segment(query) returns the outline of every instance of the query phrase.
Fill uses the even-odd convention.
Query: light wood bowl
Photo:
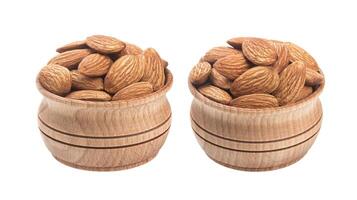
[[[37,86],[40,92],[44,97],[39,108],[38,117],[38,124],[44,142],[51,153],[57,160],[67,165],[77,168],[89,170],[104,171],[125,169],[137,166],[146,163],[156,156],[166,139],[171,123],[171,109],[166,94],[172,85],[173,79],[171,72],[166,69],[166,84],[162,89],[144,97],[124,101],[94,102],[68,99],[51,93],[42,87],[37,78]]]
[[[251,171],[261,171],[277,169],[287,166],[296,162],[304,156],[313,144],[317,136],[321,126],[322,116],[322,108],[319,96],[323,90],[324,84],[320,85],[314,93],[307,98],[297,103],[281,107],[260,109],[237,108],[217,103],[205,97],[189,82],[189,88],[194,97],[191,107],[191,124],[195,135],[200,145],[209,157],[216,162],[225,166],[236,169]]]

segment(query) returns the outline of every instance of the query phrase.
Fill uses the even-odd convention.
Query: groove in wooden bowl
[[[145,163],[151,160],[158,153],[166,138],[171,124],[171,109],[166,94],[172,86],[173,77],[170,71],[166,68],[166,82],[164,87],[157,91],[149,95],[135,99],[127,100],[100,102],[84,101],[64,98],[51,93],[42,87],[37,78],[37,86],[39,90],[44,97],[40,106],[38,114],[38,123],[42,138],[49,150],[56,159],[61,162],[72,167],[89,170],[104,171],[125,169],[137,166]]]
[[[314,93],[307,98],[297,103],[281,107],[274,108],[254,109],[233,107],[217,103],[207,98],[198,92],[196,88],[189,82],[189,88],[194,97],[191,107],[191,123],[193,131],[200,145],[209,157],[216,162],[225,166],[237,169],[251,171],[260,171],[278,169],[294,163],[301,159],[307,152],[315,141],[321,126],[322,120],[322,108],[319,96],[323,90],[324,84],[320,85]]]

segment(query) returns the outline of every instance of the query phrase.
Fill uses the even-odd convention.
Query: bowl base
[[[237,170],[252,172],[259,172],[270,171],[279,169],[287,167],[294,164],[303,158],[304,156],[301,157],[288,163],[284,163],[284,164],[272,167],[264,168],[248,168],[236,166],[230,165],[219,161],[209,156],[208,156],[209,158],[218,164],[219,164],[226,167]]]
[[[53,155],[54,158],[61,163],[67,166],[83,170],[94,171],[115,171],[124,170],[140,166],[141,165],[145,164],[152,160],[152,159],[156,157],[157,154],[155,154],[155,155],[140,162],[135,163],[127,165],[118,166],[108,167],[93,167],[83,166],[68,162],[58,158]]]

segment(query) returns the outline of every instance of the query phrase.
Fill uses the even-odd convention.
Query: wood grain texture
[[[262,171],[273,170],[285,167],[290,165],[296,162],[302,158],[307,152],[311,147],[315,140],[317,136],[316,134],[314,137],[303,143],[298,145],[291,148],[283,149],[275,151],[250,152],[238,151],[225,148],[218,147],[209,143],[204,143],[201,139],[196,137],[198,141],[209,157],[216,162],[227,167],[240,170],[251,171]]]
[[[324,86],[323,84],[312,94],[308,97],[300,102],[281,107],[273,108],[254,109],[233,107],[217,103],[200,94],[194,86],[189,83],[190,90],[194,97],[191,107],[191,116],[192,128],[199,143],[208,156],[218,163],[233,168],[252,171],[270,170],[280,168],[291,164],[297,161],[303,157],[312,145],[321,127],[322,113],[322,107],[319,98]]]
[[[69,144],[73,145],[90,147],[97,148],[120,147],[120,146],[135,145],[135,144],[151,140],[153,138],[158,137],[162,134],[166,133],[169,129],[171,124],[171,115],[165,122],[164,122],[149,130],[147,130],[128,136],[98,137],[90,137],[74,135],[72,133],[68,133],[57,130],[47,125],[39,119],[38,120],[40,132],[53,139]]]
[[[167,136],[167,134],[162,135],[159,137],[144,143],[139,144],[130,146],[119,147],[113,148],[92,148],[70,145],[54,140],[42,134],[41,134],[44,141],[47,147],[56,159],[65,164],[75,168],[98,171],[104,171],[119,170],[131,168],[145,163],[149,161],[154,158],[160,149],[164,142]]]
[[[209,132],[203,128],[199,126],[196,122],[191,119],[192,127],[195,134],[204,140],[213,143],[218,146],[234,149],[242,151],[250,151],[254,152],[261,151],[273,151],[278,149],[287,148],[296,145],[297,143],[301,143],[307,140],[312,137],[318,132],[321,125],[322,119],[317,122],[317,123],[307,130],[303,132],[299,133],[294,136],[278,140],[267,141],[261,142],[249,142],[237,140],[229,139],[219,136],[214,133]]]
[[[167,80],[164,87],[157,91],[144,97],[130,100],[123,100],[112,102],[95,102],[67,99],[53,94],[44,89],[37,79],[37,84],[39,91],[43,94],[44,98],[40,106],[38,115],[40,132],[46,145],[55,158],[65,164],[74,167],[91,170],[113,170],[130,168],[146,162],[151,159],[156,155],[163,144],[168,133],[171,122],[171,109],[166,94],[171,87],[173,79],[171,73],[166,69]]]

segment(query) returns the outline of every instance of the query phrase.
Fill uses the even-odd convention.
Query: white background
[[[309,198],[356,199],[357,157],[356,141],[357,137],[356,124],[357,38],[356,23],[357,16],[354,1],[252,1],[156,1],[152,0],[140,1],[41,1],[30,0],[18,1],[12,0],[0,2],[0,79],[1,93],[0,114],[1,118],[0,129],[0,199],[75,199],[186,199],[191,198],[204,199],[303,199]],[[155,47],[168,62],[174,76],[174,85],[168,96],[172,107],[173,117],[172,126],[168,139],[157,157],[148,164],[129,170],[114,172],[88,172],[67,167],[54,160],[40,138],[36,119],[37,109],[42,98],[35,86],[35,77],[39,70],[55,53],[56,47],[71,41],[81,39],[93,34],[102,34],[111,35],[144,47]],[[189,119],[189,110],[192,97],[187,87],[187,77],[190,69],[209,48],[219,45],[223,45],[226,40],[235,36],[254,36],[292,41],[307,49],[318,61],[325,74],[327,83],[321,98],[324,110],[324,119],[319,137],[307,155],[299,162],[284,169],[268,172],[242,172],[223,167],[208,159],[197,143],[191,129]]]

